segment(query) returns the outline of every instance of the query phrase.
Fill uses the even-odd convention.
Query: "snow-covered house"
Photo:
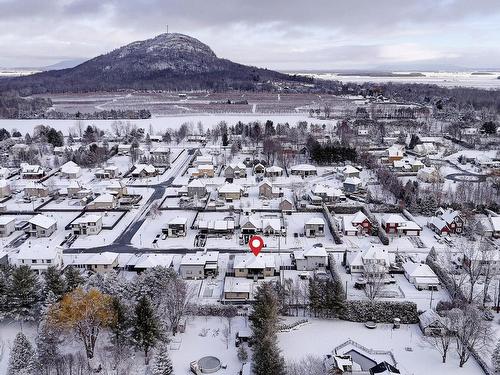
[[[66,265],[91,271],[95,273],[104,274],[109,273],[118,268],[119,262],[119,254],[112,252],[101,252],[103,253],[87,254],[72,254],[67,260]]]
[[[246,168],[245,164],[241,163],[238,163],[230,164],[225,168],[224,173],[225,178],[234,179],[241,178],[245,178],[247,175]]]
[[[17,266],[25,265],[29,266],[31,270],[39,274],[45,273],[48,268],[52,266],[61,269],[63,265],[63,249],[59,246],[52,246],[48,247],[22,247],[16,255]]]
[[[356,168],[350,165],[348,165],[342,168],[342,173],[345,178],[351,177],[355,177],[359,178],[360,176],[360,171]]]
[[[365,234],[371,234],[372,224],[368,217],[361,211],[359,211],[353,215],[347,215],[342,217],[342,231],[346,236]]]
[[[83,189],[83,187],[79,180],[72,179],[69,183],[67,187],[66,186],[66,191],[68,198],[75,198],[77,197],[79,192]]]
[[[323,218],[318,217],[314,217],[310,219],[304,224],[304,232],[306,237],[321,237],[325,236],[325,222]]]
[[[399,145],[395,144],[391,146],[386,150],[386,154],[389,161],[391,163],[396,160],[401,160],[404,156],[404,147]]]
[[[114,166],[115,165],[110,165],[96,171],[94,176],[98,179],[109,179],[116,178],[118,175],[118,167]]]
[[[315,184],[311,190],[312,197],[310,197],[313,204],[317,199],[321,204],[321,201],[326,202],[335,202],[339,200],[345,200],[345,195],[340,189],[334,188],[328,185],[320,184]],[[321,198],[321,200],[315,198],[317,197]]]
[[[1,216],[0,217],[0,237],[7,237],[15,231],[15,218],[13,217],[3,215]]]
[[[217,276],[218,272],[218,266],[219,252],[215,251],[200,251],[194,254],[185,254],[182,258],[180,263],[179,272],[183,279],[202,279],[211,276]]]
[[[0,179],[0,199],[3,198],[7,197],[11,195],[11,191],[10,187],[8,183],[5,179]]]
[[[422,229],[419,225],[414,222],[407,219],[398,214],[390,214],[382,216],[382,226],[387,234],[402,234],[410,236],[419,236]]]
[[[292,200],[288,198],[283,198],[279,204],[279,209],[284,213],[291,213],[295,208]]]
[[[92,214],[88,213],[79,217],[72,222],[70,226],[73,234],[78,235],[95,235],[99,234],[102,229],[102,216],[97,214]]]
[[[31,165],[26,163],[22,163],[21,166],[21,178],[26,179],[38,179],[42,178],[45,174],[45,172],[41,166],[37,165]]]
[[[287,232],[281,219],[276,216],[268,216],[268,215],[261,217],[255,215],[249,217],[241,226],[241,234],[251,235],[255,234],[260,233],[267,236],[281,235]]]
[[[303,178],[310,176],[314,176],[318,174],[317,172],[317,168],[315,166],[307,164],[301,164],[291,167],[291,171],[290,174],[293,175],[301,176]]]
[[[218,194],[219,198],[228,201],[237,200],[241,198],[243,190],[243,188],[241,185],[228,183],[219,187],[218,192]]]
[[[233,266],[234,270],[235,277],[248,278],[260,278],[271,277],[275,275],[275,267],[276,267],[274,255],[262,253],[256,256],[252,254],[243,254],[235,255]]]
[[[265,168],[264,176],[270,178],[274,178],[279,177],[283,175],[283,168],[282,168],[278,166],[272,166]]]
[[[439,336],[445,334],[447,329],[448,324],[446,324],[446,318],[440,317],[433,309],[429,309],[419,315],[419,325],[424,335],[429,336]]]
[[[235,225],[234,219],[232,220],[200,220],[198,223],[198,228],[201,234],[214,234],[221,235],[234,233]]]
[[[275,186],[273,183],[266,179],[264,179],[259,185],[259,197],[261,198],[270,199],[277,198],[283,196],[283,192],[282,188]]]
[[[371,246],[360,251],[353,252],[348,255],[346,264],[351,274],[352,273],[360,273],[365,275],[368,273],[372,276],[384,276],[388,271],[390,264],[390,259],[388,251],[384,248],[379,246]]]
[[[60,169],[62,176],[66,178],[73,179],[78,178],[81,174],[81,169],[77,164],[72,161],[68,161],[68,162],[62,165]]]
[[[448,227],[450,233],[454,233],[458,234],[462,233],[464,224],[465,222],[461,215],[459,211],[454,210],[450,209],[439,208],[436,213],[436,217],[438,217],[444,221]]]
[[[193,166],[197,167],[201,165],[215,165],[213,156],[208,155],[199,155],[201,156],[197,156],[196,159],[192,162]]]
[[[166,228],[162,231],[165,233],[170,237],[182,237],[186,236],[187,232],[187,218],[183,217],[177,217],[172,219],[168,222]]]
[[[199,197],[203,197],[207,194],[207,190],[205,184],[202,180],[197,179],[193,179],[187,186],[187,194],[190,198],[195,196]]]
[[[413,151],[416,153],[424,156],[437,153],[437,150],[435,144],[430,142],[426,142],[415,145]]]
[[[57,221],[53,218],[41,214],[37,214],[28,221],[29,225],[27,229],[27,233],[28,233],[33,237],[50,237],[54,233],[57,228]]]
[[[47,197],[49,194],[49,189],[46,185],[41,182],[33,181],[28,181],[25,186],[24,189],[24,196],[27,198],[40,198]]]
[[[362,185],[362,181],[360,178],[356,177],[348,177],[344,180],[343,184],[343,188],[345,192],[350,193],[354,193],[358,191],[361,187]]]
[[[419,290],[437,290],[439,284],[439,280],[437,276],[427,264],[408,262],[404,262],[403,267],[405,276],[408,280],[411,283]]]
[[[154,147],[150,152],[151,156],[155,156],[168,157],[170,156],[170,152],[171,152],[169,147],[162,145],[161,145]]]
[[[255,283],[251,280],[244,278],[233,277],[227,276],[224,280],[224,300],[230,302],[246,302],[252,299],[253,295],[254,285]]]
[[[158,267],[171,268],[173,265],[173,254],[156,254],[135,254],[126,262],[125,269],[129,271],[133,271],[139,273],[151,268]]]
[[[328,257],[326,249],[321,244],[312,247],[306,250],[298,250],[293,252],[292,256],[297,270],[302,271],[312,271],[320,269],[324,269],[328,264]]]
[[[121,180],[112,180],[106,185],[106,189],[109,194],[114,195],[118,198],[120,198],[128,194],[127,187],[125,183]]]
[[[215,173],[214,165],[210,164],[201,164],[191,169],[190,168],[190,173],[193,178],[201,178],[214,177]]]
[[[143,177],[153,177],[157,175],[158,171],[153,165],[149,164],[136,164],[133,171],[131,172],[131,176],[134,177],[138,178]]]
[[[113,195],[108,193],[104,193],[95,198],[89,205],[89,208],[94,209],[104,209],[102,210],[112,209],[116,208],[117,204],[117,198]]]
[[[260,163],[258,163],[254,166],[253,171],[255,175],[260,175],[265,173],[265,169],[267,169]]]
[[[119,155],[129,155],[132,148],[132,145],[128,144],[119,144],[117,147],[118,156]]]

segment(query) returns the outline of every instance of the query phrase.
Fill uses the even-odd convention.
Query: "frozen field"
[[[400,83],[410,83],[433,84],[445,87],[472,87],[484,89],[500,89],[500,79],[496,79],[500,74],[499,72],[491,72],[491,74],[481,74],[477,75],[470,72],[419,72],[424,76],[383,76],[351,75],[347,76],[339,73],[310,73],[304,72],[299,74],[313,76],[318,79],[333,80],[339,80],[343,82],[363,83],[366,82],[383,83],[387,82]],[[393,72],[403,74],[408,72]]]
[[[205,128],[212,128],[221,121],[225,121],[230,125],[234,125],[239,121],[246,122],[259,121],[264,123],[268,120],[278,123],[282,123],[287,122],[291,124],[295,124],[300,121],[311,121],[312,119],[306,114],[283,114],[216,114],[212,115],[208,114],[163,116],[158,116],[148,119],[130,120],[130,122],[148,130],[151,124],[155,132],[161,132],[169,128],[174,129],[178,128],[184,123],[191,123],[195,127],[198,122],[202,122]],[[23,133],[32,131],[34,127],[41,124],[48,125],[67,134],[68,130],[75,127],[76,120],[49,120],[31,119],[27,120],[11,119],[0,119],[0,128],[5,128],[8,130],[17,129]],[[110,130],[110,125],[116,120],[83,120],[84,125],[95,125],[103,130]],[[314,123],[321,124],[334,125],[336,120],[318,120],[314,119]]]

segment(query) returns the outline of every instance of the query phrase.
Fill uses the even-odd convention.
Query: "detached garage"
[[[439,284],[439,280],[437,276],[427,264],[408,262],[403,264],[404,273],[409,282],[413,284],[418,290],[437,290]]]

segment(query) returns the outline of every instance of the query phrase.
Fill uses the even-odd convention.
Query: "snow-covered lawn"
[[[413,375],[433,374],[448,375],[461,374],[465,375],[482,374],[481,370],[472,357],[462,369],[458,368],[458,358],[452,345],[446,365],[441,363],[441,355],[428,344],[424,340],[418,325],[402,325],[400,329],[393,330],[391,325],[380,325],[374,330],[367,329],[362,323],[354,323],[336,320],[327,320],[311,319],[309,323],[289,332],[279,334],[280,347],[286,359],[296,361],[308,355],[323,357],[331,353],[334,348],[350,339],[370,349],[379,350],[388,350],[392,351],[398,364],[398,368],[402,374]],[[298,320],[290,318],[290,321]]]

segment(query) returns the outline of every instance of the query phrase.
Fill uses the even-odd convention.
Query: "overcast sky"
[[[382,67],[399,68],[442,68],[452,66],[470,68],[500,68],[500,0],[240,0],[0,0],[0,66],[8,67],[31,66],[45,66],[64,60],[84,57],[90,58],[136,40],[146,39],[166,31],[167,23],[170,31],[188,34],[209,45],[218,56],[242,63],[284,70],[323,69],[366,69]]]

